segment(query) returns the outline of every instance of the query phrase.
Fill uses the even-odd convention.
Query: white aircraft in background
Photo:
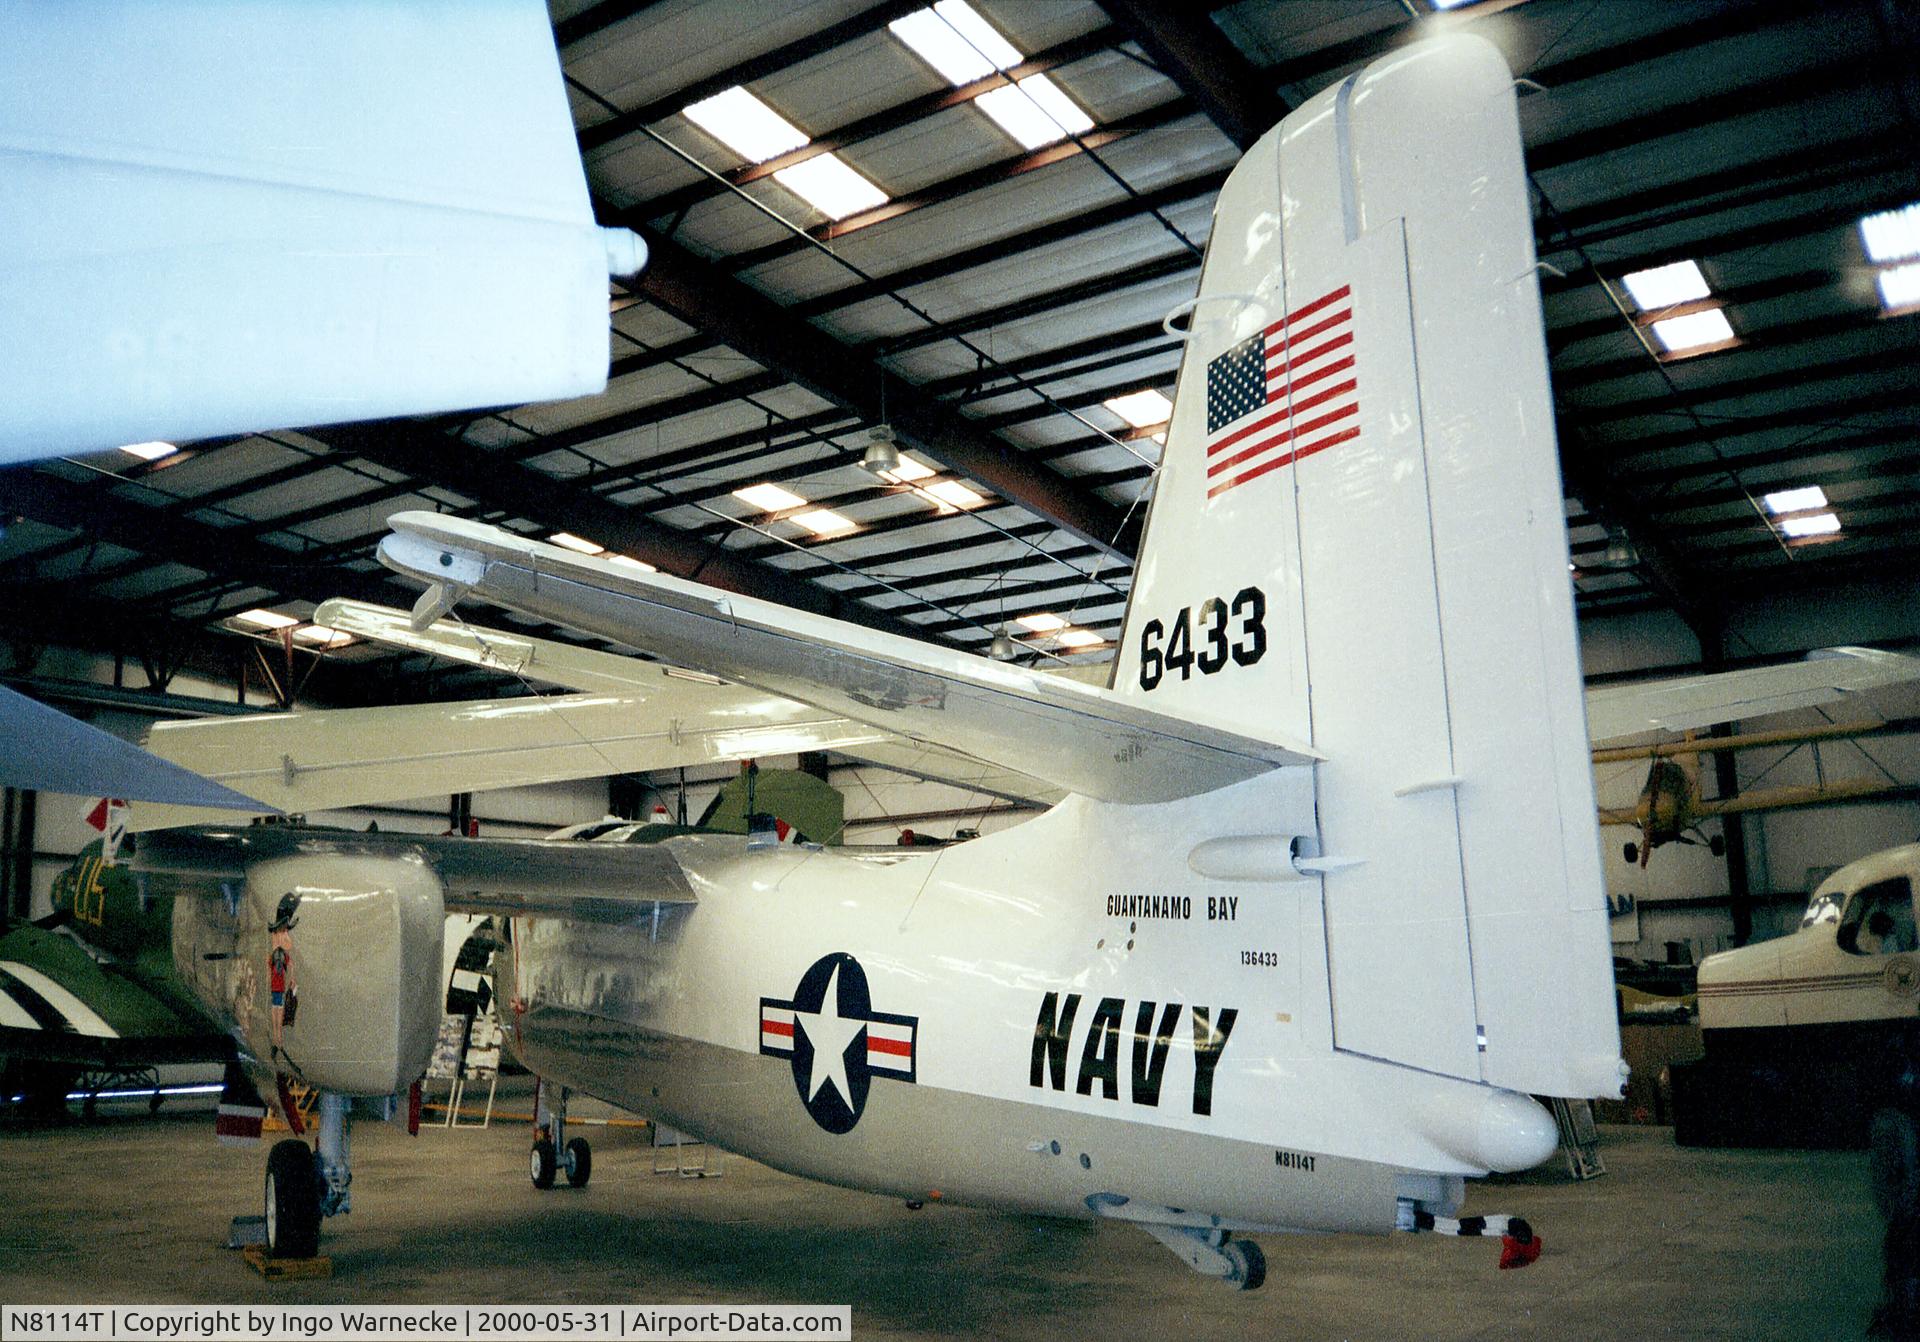
[[[381,559],[430,585],[411,628],[377,608],[329,606],[322,618],[575,688],[561,698],[280,717],[156,730],[151,745],[273,804],[301,809],[445,787],[495,785],[825,747],[1057,802],[1021,827],[937,850],[836,851],[693,834],[650,845],[357,835],[278,825],[143,833],[137,865],[199,898],[176,899],[175,959],[242,1041],[263,1096],[298,1078],[323,1090],[317,1154],[290,1140],[270,1153],[265,1204],[275,1250],[312,1253],[322,1214],[345,1206],[347,1097],[402,1094],[421,1075],[441,1012],[432,966],[446,911],[504,914],[511,930],[494,966],[510,1044],[548,1084],[530,1173],[586,1179],[586,1146],[564,1140],[564,1090],[582,1090],[798,1175],[902,1197],[1137,1223],[1197,1270],[1249,1288],[1265,1276],[1256,1235],[1298,1230],[1504,1234],[1511,1262],[1539,1251],[1528,1226],[1499,1217],[1458,1219],[1468,1177],[1533,1166],[1556,1147],[1556,1122],[1531,1096],[1612,1097],[1623,1081],[1526,181],[1509,70],[1487,42],[1459,35],[1397,52],[1309,101],[1250,150],[1222,190],[1113,683],[1097,686],[902,639],[430,514],[399,514]],[[468,595],[646,650],[673,668],[432,621]],[[1724,697],[1732,678],[1701,678],[1692,694]],[[148,810],[138,829],[185,818]]]

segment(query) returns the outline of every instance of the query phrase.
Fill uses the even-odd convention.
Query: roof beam
[[[1078,489],[1069,479],[1028,459],[1020,449],[975,427],[962,415],[852,350],[846,343],[816,327],[669,240],[649,234],[650,264],[637,282],[639,291],[675,317],[707,332],[764,367],[772,368],[822,398],[854,410],[872,422],[889,421],[902,435],[943,465],[976,479],[1000,495],[1112,554],[1126,556],[1122,512]]]
[[[1173,81],[1241,151],[1245,151],[1290,110],[1290,105],[1273,90],[1269,76],[1247,59],[1213,22],[1203,6],[1165,4],[1163,0],[1100,0],[1102,7],[1131,38],[1138,43],[1164,75]]]
[[[683,532],[539,470],[507,460],[454,438],[400,420],[381,423],[332,426],[309,435],[336,448],[437,483],[513,517],[523,517],[588,537],[612,551],[640,559],[674,575],[899,634],[919,636],[913,627],[862,603],[845,601],[825,586],[792,577],[775,568],[747,560],[719,545],[702,545]]]

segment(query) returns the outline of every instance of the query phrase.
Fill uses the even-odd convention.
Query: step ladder
[[[1584,1099],[1572,1100],[1555,1097],[1551,1102],[1559,1131],[1561,1147],[1565,1153],[1569,1175],[1578,1182],[1604,1175],[1607,1171],[1598,1149],[1598,1139],[1590,1101]]]

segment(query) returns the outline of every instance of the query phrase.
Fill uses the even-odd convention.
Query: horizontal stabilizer
[[[1802,661],[1639,684],[1605,686],[1587,691],[1588,732],[1594,742],[1659,730],[1680,731],[1836,701],[1850,694],[1920,679],[1920,658],[1865,647],[1839,647],[1815,652]]]
[[[1153,802],[1197,795],[1288,765],[1319,758],[1310,748],[1258,739],[1122,701],[1100,687],[1038,673],[663,575],[642,574],[482,524],[413,511],[389,519],[396,532],[381,543],[380,556],[390,567],[430,583],[448,583],[513,609],[646,649],[669,660],[870,723],[915,741],[937,743],[1104,801]]]
[[[445,886],[447,912],[565,917],[572,920],[629,923],[661,904],[694,904],[697,899],[676,858],[663,846],[556,840],[495,840],[271,825],[221,829],[212,827],[158,832],[142,836],[131,866],[141,876],[167,878],[185,885],[242,880],[250,863],[293,856],[414,858],[435,869]]]

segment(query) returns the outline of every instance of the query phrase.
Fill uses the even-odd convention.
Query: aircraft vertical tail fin
[[[1116,693],[1250,735],[1306,741],[1327,757],[1316,772],[1335,1047],[1520,1090],[1570,1096],[1612,1093],[1620,1081],[1604,905],[1528,194],[1510,73],[1491,44],[1462,35],[1408,48],[1313,98],[1249,151],[1221,194],[1116,673]]]

